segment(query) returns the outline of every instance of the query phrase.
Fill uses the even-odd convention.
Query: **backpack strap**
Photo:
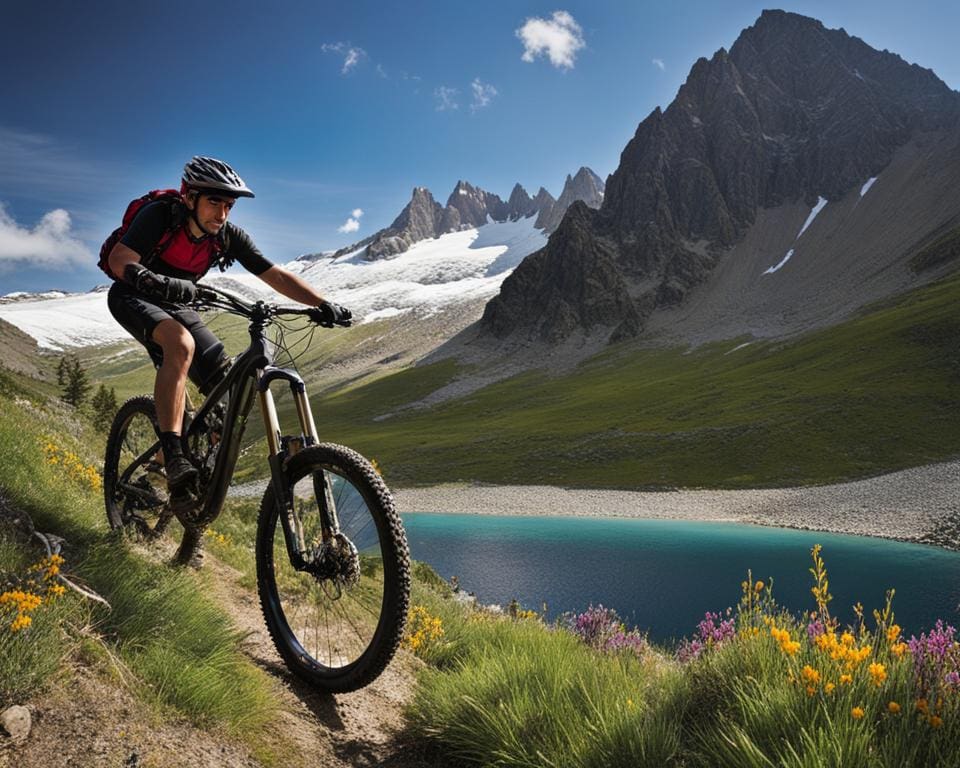
[[[170,223],[158,241],[145,260],[145,266],[151,268],[163,252],[169,247],[178,231],[185,225],[187,218],[187,210],[178,193],[174,195],[160,195],[156,198],[168,203],[170,210]]]

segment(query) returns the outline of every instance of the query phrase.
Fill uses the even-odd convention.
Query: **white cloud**
[[[0,202],[0,270],[19,267],[54,269],[78,263],[95,264],[96,259],[84,244],[71,234],[71,219],[67,210],[57,209],[47,212],[32,229],[23,228],[11,217]]]
[[[532,62],[540,55],[545,53],[553,66],[560,68],[573,69],[577,52],[585,46],[581,28],[569,12],[563,11],[554,11],[552,19],[528,18],[515,34],[524,44],[523,61]]]
[[[329,43],[321,45],[321,51],[325,53],[335,53],[344,57],[341,70],[341,74],[346,75],[364,59],[368,56],[364,49],[356,47],[344,42],[338,42],[336,43]]]
[[[455,110],[459,108],[456,98],[459,92],[457,88],[441,86],[435,89],[434,94],[436,101],[436,111],[440,111]]]
[[[492,85],[483,83],[476,77],[471,84],[473,95],[473,100],[470,107],[471,111],[474,112],[488,106],[493,98],[498,95],[498,90]]]
[[[662,59],[656,58],[652,59],[652,63],[655,67],[661,71],[665,71],[666,68],[665,63]]]
[[[338,232],[345,233],[350,233],[358,231],[360,226],[359,220],[363,215],[363,209],[357,208],[351,212],[351,215],[344,224],[338,227]]]

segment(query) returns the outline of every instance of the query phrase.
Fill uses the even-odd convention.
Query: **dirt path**
[[[199,728],[172,712],[160,713],[137,697],[136,678],[91,626],[68,628],[77,644],[63,672],[44,693],[23,702],[0,702],[0,710],[13,703],[26,705],[34,721],[28,740],[17,747],[0,734],[0,768],[123,766],[127,768],[260,768],[263,764],[245,742],[220,731]],[[276,653],[264,623],[256,594],[240,586],[241,573],[207,554],[201,577],[244,635],[240,651],[275,680],[273,693],[280,705],[278,719],[267,728],[262,740],[265,753],[275,757],[269,763],[280,768],[387,766],[391,768],[425,768],[434,764],[422,756],[423,750],[403,736],[403,707],[412,699],[416,674],[422,662],[401,650],[383,674],[369,687],[351,694],[333,695],[321,693],[291,676]],[[168,563],[176,547],[171,539],[140,548],[144,557]]]
[[[390,766],[397,768],[414,768],[424,765],[412,745],[404,741],[402,709],[412,698],[416,671],[422,665],[415,657],[402,651],[374,683],[358,692],[334,695],[319,693],[290,674],[276,652],[264,622],[257,596],[240,586],[240,572],[207,556],[206,574],[221,603],[231,615],[238,629],[247,634],[241,649],[253,662],[276,679],[283,720],[278,741],[292,741],[298,752],[282,765],[343,767]]]

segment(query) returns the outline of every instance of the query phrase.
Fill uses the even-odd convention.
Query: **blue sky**
[[[506,197],[517,180],[532,194],[542,185],[558,196],[566,175],[587,164],[604,178],[616,168],[621,150],[650,110],[670,103],[695,60],[727,46],[771,4],[760,2],[507,2],[331,2],[137,3],[34,0],[0,7],[0,293],[51,288],[86,290],[103,280],[94,255],[130,200],[149,189],[177,185],[182,164],[194,154],[216,155],[233,165],[258,195],[240,202],[231,215],[278,264],[304,253],[341,247],[388,225],[407,201],[413,186],[428,186],[442,204],[459,178]],[[827,2],[819,0],[773,6],[808,15],[934,70],[951,88],[960,88],[960,62],[953,47],[960,11],[956,2]],[[357,228],[340,232],[352,217]]]

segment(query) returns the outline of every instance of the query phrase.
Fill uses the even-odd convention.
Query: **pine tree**
[[[63,398],[67,403],[75,407],[79,407],[85,401],[91,385],[87,379],[86,373],[76,357],[72,357],[71,361],[66,365],[66,380]]]
[[[108,390],[102,383],[91,401],[91,405],[93,409],[93,418],[95,427],[102,432],[108,431],[110,427],[115,413],[117,409],[117,404],[115,390],[112,388]]]
[[[57,369],[57,385],[62,387],[65,385],[67,376],[68,368],[66,357],[61,357]]]

